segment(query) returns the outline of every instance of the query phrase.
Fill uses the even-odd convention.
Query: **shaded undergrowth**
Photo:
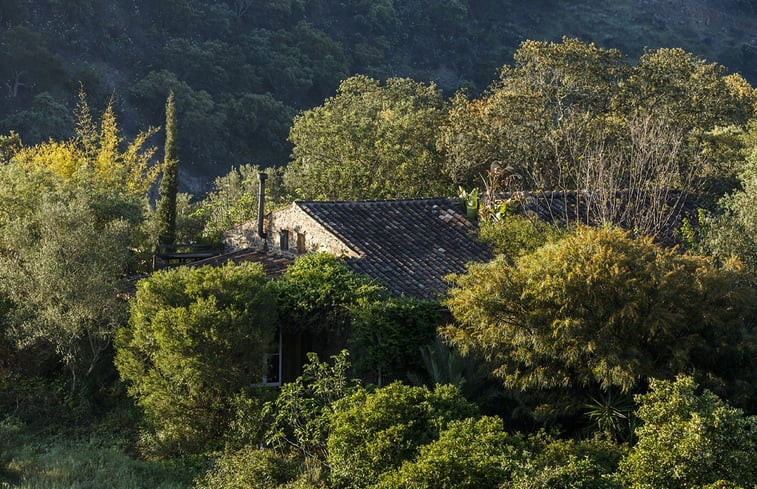
[[[54,385],[41,383],[31,386],[9,386],[6,382],[0,385],[0,417],[0,489],[84,489],[95,488],[132,489],[140,488],[171,489],[190,488],[200,468],[185,460],[146,460],[141,458],[135,448],[138,435],[134,428],[136,411],[126,402],[100,415],[90,409],[70,405],[58,394]]]

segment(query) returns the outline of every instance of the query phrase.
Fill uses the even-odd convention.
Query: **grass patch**
[[[166,489],[190,488],[195,471],[176,461],[146,461],[133,458],[123,450],[124,441],[113,435],[92,434],[88,439],[66,439],[60,435],[50,434],[50,430],[26,424],[16,418],[7,418],[0,423],[0,489],[98,489],[102,488],[125,489],[147,488]]]
[[[98,489],[102,488],[125,489],[176,489],[193,487],[193,478],[203,471],[204,464],[197,460],[145,460],[140,458],[135,447],[138,437],[139,413],[130,401],[116,393],[96,404],[83,402],[73,403],[68,400],[64,383],[52,381],[13,379],[0,379],[0,489]]]

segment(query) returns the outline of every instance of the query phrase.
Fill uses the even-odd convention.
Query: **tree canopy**
[[[65,141],[50,141],[30,146],[23,146],[13,155],[13,159],[20,165],[54,173],[61,179],[75,181],[79,178],[94,174],[106,184],[126,195],[143,197],[153,184],[160,170],[160,166],[152,164],[151,160],[155,152],[154,148],[147,146],[147,141],[157,130],[152,128],[138,134],[130,143],[126,144],[118,124],[112,103],[107,106],[98,122],[94,119],[85,95],[82,90],[79,94],[79,102],[75,111],[76,121],[75,136]]]
[[[447,304],[457,322],[443,330],[447,340],[465,350],[480,352],[490,362],[493,374],[508,388],[533,394],[541,401],[544,416],[573,412],[594,390],[632,392],[643,387],[648,377],[672,377],[685,371],[721,387],[742,385],[729,393],[734,401],[748,403],[754,396],[749,363],[757,347],[750,338],[755,312],[755,293],[747,284],[744,274],[734,269],[717,269],[703,257],[684,255],[655,246],[649,239],[632,239],[621,230],[580,228],[576,232],[515,259],[511,265],[503,255],[489,263],[471,265],[467,274],[455,277]]]
[[[708,228],[705,238],[707,247],[714,255],[722,260],[727,260],[730,256],[739,259],[750,275],[753,283],[757,283],[757,219],[757,122],[752,121],[747,138],[747,163],[740,175],[741,189],[725,196],[720,203],[722,213],[715,218],[704,222]]]
[[[753,416],[744,416],[743,412],[730,406],[709,391],[698,392],[696,383],[689,377],[679,377],[673,381],[652,381],[648,393],[639,397],[640,405],[637,414],[645,423],[636,430],[638,441],[625,459],[621,462],[620,471],[631,489],[659,487],[677,488],[714,486],[727,487],[735,486],[748,487],[757,479],[754,457],[757,452],[757,418]]]
[[[442,156],[435,147],[435,133],[443,112],[443,101],[440,90],[433,84],[425,84],[408,79],[390,78],[384,84],[365,76],[354,76],[343,81],[334,97],[326,100],[323,105],[307,111],[295,118],[289,139],[293,143],[292,158],[284,179],[291,192],[301,198],[313,200],[356,200],[444,195],[450,192],[451,182],[442,174]]]
[[[179,155],[188,176],[210,178],[227,173],[230,168],[250,161],[279,166],[286,164],[291,147],[286,140],[293,115],[323,103],[349,75],[362,74],[378,80],[397,77],[434,81],[447,95],[463,87],[476,97],[487,87],[500,66],[511,63],[522,39],[555,40],[564,35],[622,51],[633,60],[645,55],[644,47],[680,45],[685,51],[717,62],[754,83],[756,55],[750,25],[757,13],[747,0],[683,5],[623,1],[594,5],[543,1],[530,4],[493,0],[407,0],[401,3],[392,0],[343,2],[332,0],[167,0],[158,4],[148,0],[126,3],[109,0],[39,0],[2,0],[0,7],[0,83],[5,102],[0,108],[0,133],[15,129],[30,145],[70,135],[70,127],[59,116],[75,102],[75,91],[81,83],[100,109],[115,93],[117,110],[129,131],[162,121],[162,106],[170,90],[175,91],[179,108]],[[679,86],[680,63],[661,64],[659,83],[648,85],[666,90]],[[709,79],[703,78],[703,90],[710,89]]]
[[[168,453],[186,453],[219,439],[231,418],[233,396],[243,391],[256,379],[262,378],[264,356],[274,339],[276,328],[276,299],[260,265],[248,263],[221,267],[183,267],[156,272],[138,283],[136,296],[131,300],[129,325],[121,328],[116,339],[116,366],[130,393],[144,410],[147,422],[155,434],[155,445]]]
[[[510,167],[523,178],[525,188],[546,189],[595,189],[599,185],[607,185],[612,176],[605,168],[603,155],[610,153],[612,158],[649,153],[661,142],[680,140],[675,148],[665,147],[655,159],[666,153],[671,154],[676,165],[668,169],[650,168],[638,175],[645,189],[662,173],[684,174],[694,167],[698,178],[704,181],[733,178],[733,169],[712,146],[719,140],[712,131],[730,125],[742,128],[754,114],[755,93],[739,75],[726,76],[724,68],[716,63],[708,63],[680,49],[661,49],[645,53],[636,65],[631,65],[619,51],[581,42],[577,39],[563,38],[562,43],[524,41],[514,55],[515,65],[502,67],[499,81],[494,82],[481,98],[471,99],[459,92],[454,98],[438,141],[447,158],[447,171],[456,182],[472,186],[494,161]],[[654,138],[639,138],[638,120],[651,120],[663,131]],[[634,180],[619,175],[611,184],[619,189],[634,184]],[[693,191],[687,178],[679,177],[666,184]],[[600,179],[585,179],[593,173],[601,174]]]
[[[0,196],[3,202],[0,212],[0,287],[13,306],[9,315],[11,335],[19,347],[40,346],[54,352],[72,374],[74,389],[97,368],[107,352],[116,328],[126,320],[127,310],[122,295],[128,286],[125,279],[134,264],[133,248],[139,245],[139,227],[142,222],[146,193],[154,178],[155,168],[148,165],[153,150],[144,147],[148,133],[140,135],[123,149],[119,128],[111,107],[106,109],[100,121],[96,124],[82,93],[77,113],[76,135],[68,141],[50,141],[33,146],[25,146],[13,135],[7,139],[7,158],[0,166]]]

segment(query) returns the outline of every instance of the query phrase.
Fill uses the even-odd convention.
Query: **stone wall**
[[[223,240],[225,251],[228,252],[249,248],[262,248],[263,243],[257,234],[257,221],[251,220],[225,231],[223,235]]]
[[[325,252],[338,257],[359,257],[358,253],[348,247],[337,237],[327,230],[314,219],[300,208],[296,202],[284,208],[279,209],[270,214],[265,223],[268,249],[272,252],[293,256],[304,253]],[[249,221],[227,231],[224,235],[224,244],[229,251],[247,248],[262,248],[264,243],[257,234],[257,221]],[[288,250],[281,250],[280,231],[288,232]]]

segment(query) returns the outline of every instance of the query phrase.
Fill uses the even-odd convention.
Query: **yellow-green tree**
[[[72,375],[72,390],[76,390],[100,368],[110,368],[102,363],[115,330],[127,317],[123,294],[128,288],[127,278],[133,262],[131,247],[136,242],[137,226],[142,222],[146,196],[154,171],[148,164],[152,150],[142,150],[147,134],[142,134],[123,151],[112,106],[106,110],[99,125],[95,125],[83,95],[77,112],[78,120],[75,139],[63,142],[49,141],[29,148],[13,143],[8,160],[0,168],[0,278],[0,288],[11,304],[8,330],[17,347],[41,346],[56,355]]]
[[[632,392],[642,388],[649,377],[668,377],[687,371],[740,404],[754,399],[750,362],[757,350],[757,346],[750,340],[757,307],[754,291],[747,286],[744,274],[736,270],[715,268],[707,259],[660,248],[648,239],[632,239],[621,230],[581,228],[574,233],[509,262],[503,255],[490,263],[471,265],[467,274],[455,277],[447,304],[457,321],[443,330],[446,340],[464,350],[481,353],[490,363],[493,375],[501,379],[506,387],[534,396],[542,405],[544,415],[574,413],[594,392]]]
[[[400,487],[415,489],[449,488],[466,489],[498,489],[508,482],[522,463],[523,456],[521,439],[505,432],[502,420],[494,417],[483,417],[479,419],[472,418],[450,421],[448,427],[439,433],[438,439],[419,448],[417,457],[405,461],[400,467],[380,475],[377,483],[368,487],[372,489],[390,489]]]
[[[331,470],[333,486],[354,489],[368,487],[377,482],[381,475],[398,468],[405,462],[415,458],[421,446],[432,443],[452,421],[478,416],[478,407],[465,399],[457,388],[451,385],[438,385],[432,390],[425,387],[415,387],[394,383],[371,392],[365,389],[359,389],[336,402],[331,416],[327,463]]]
[[[76,132],[74,138],[67,141],[51,141],[21,148],[14,156],[14,160],[21,166],[49,171],[62,180],[76,180],[79,176],[93,174],[98,176],[104,183],[130,195],[144,196],[152,185],[160,171],[160,165],[151,165],[151,159],[155,150],[146,146],[147,140],[157,131],[152,128],[137,135],[132,142],[125,144],[120,132],[112,103],[108,104],[99,122],[94,120],[84,94],[80,92],[78,105],[76,111]]]

